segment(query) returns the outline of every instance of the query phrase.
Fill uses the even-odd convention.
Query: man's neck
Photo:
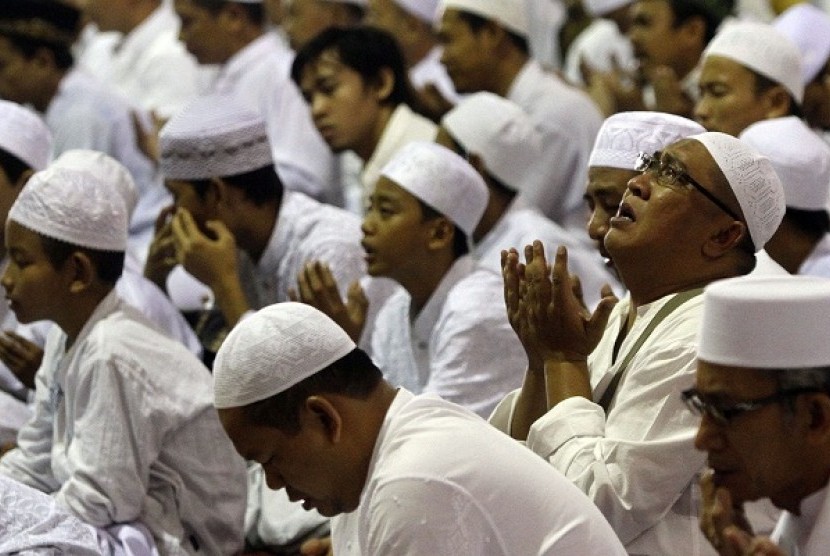
[[[89,286],[86,291],[79,295],[70,297],[62,307],[62,314],[54,320],[67,336],[65,347],[66,350],[70,349],[87,323],[90,319],[99,305],[114,288],[114,284],[99,283]]]
[[[449,253],[445,253],[436,256],[428,265],[421,266],[421,272],[416,276],[410,276],[405,282],[400,282],[402,287],[406,289],[410,295],[411,301],[411,305],[410,314],[413,319],[418,315],[438,288],[441,282],[457,260]]]
[[[258,206],[251,204],[251,208],[246,212],[243,222],[239,229],[234,231],[234,237],[238,247],[247,253],[253,262],[257,262],[261,259],[267,247],[275,228],[278,224],[280,209],[281,211],[282,197],[274,203],[268,203]]]
[[[479,243],[497,225],[507,212],[514,198],[514,197],[502,192],[495,188],[489,187],[490,193],[489,200],[482,217],[473,234],[473,239],[474,243]]]
[[[765,246],[767,253],[780,265],[791,274],[797,274],[801,266],[811,254],[821,239],[816,239],[802,232],[789,223],[785,218],[778,230]]]

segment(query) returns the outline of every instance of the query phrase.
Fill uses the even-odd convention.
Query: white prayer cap
[[[88,171],[110,187],[114,187],[121,196],[126,206],[128,218],[132,215],[138,202],[138,191],[130,172],[119,162],[108,155],[98,151],[79,149],[73,149],[64,152],[51,164],[50,168],[64,168],[75,170]]]
[[[454,152],[436,143],[418,141],[407,144],[399,150],[381,171],[382,176],[386,177],[452,221],[470,238],[481,218],[488,202],[489,192],[483,179],[472,166]]]
[[[799,105],[803,99],[804,84],[802,80],[801,55],[795,44],[783,34],[770,25],[758,22],[741,21],[726,24],[711,41],[704,52],[703,57],[718,56],[730,59],[767,78],[782,85],[792,96]]]
[[[453,9],[474,14],[489,20],[495,21],[506,29],[523,37],[527,37],[529,33],[529,27],[526,13],[525,0],[441,0],[439,13],[443,14],[446,9]]]
[[[438,8],[439,0],[394,0],[397,5],[407,12],[430,24],[430,25],[434,22]]]
[[[182,180],[195,180],[238,175],[272,164],[271,148],[268,140],[266,123],[259,114],[242,106],[230,96],[207,95],[197,99],[189,104],[163,127],[160,133],[160,166],[165,179]]]
[[[269,306],[246,318],[236,325],[220,347],[213,367],[214,387],[214,406],[219,409],[247,406],[283,392],[349,354],[356,346],[343,329],[322,312],[306,304],[286,302]]]
[[[755,150],[738,139],[722,132],[708,132],[689,137],[704,145],[726,178],[739,203],[756,252],[760,251],[777,230],[784,216],[785,206],[783,187],[770,161]]]
[[[830,344],[827,340],[827,333],[830,328],[830,280],[822,277],[774,275],[734,278],[713,283],[706,288],[703,299],[703,314],[699,337],[698,358],[709,363],[749,368],[786,369],[830,366]]]
[[[773,22],[773,26],[792,41],[800,50],[802,57],[802,79],[805,84],[811,82],[825,65],[830,57],[830,16],[823,10],[808,3],[802,3],[793,6],[785,11]]]
[[[643,152],[649,154],[656,152],[679,140],[706,131],[701,125],[684,117],[658,112],[636,111],[617,113],[607,118],[601,126],[588,162],[588,167],[605,167],[629,170],[634,170],[639,153]]]
[[[814,211],[825,210],[830,202],[830,146],[824,141],[799,118],[792,116],[759,121],[745,129],[740,135],[740,139],[768,158],[780,179],[784,189],[786,205],[793,208]]]
[[[631,4],[633,0],[582,0],[583,7],[589,15],[596,17],[600,17],[620,8]]]
[[[0,99],[0,148],[26,164],[35,171],[43,170],[48,165],[52,150],[52,138],[49,129],[40,117],[32,111],[16,103]]]
[[[74,245],[102,251],[124,252],[127,244],[128,218],[126,208],[120,194],[89,171],[57,167],[50,167],[33,175],[23,188],[10,210],[8,218],[36,233]]]
[[[540,174],[540,164],[548,162],[543,159],[543,139],[524,110],[513,102],[489,92],[478,92],[462,98],[457,105],[443,117],[441,124],[466,151],[480,156],[488,172],[509,188],[517,190]]]

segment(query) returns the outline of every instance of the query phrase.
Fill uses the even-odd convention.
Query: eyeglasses
[[[654,175],[658,184],[662,186],[677,190],[679,185],[684,184],[692,187],[697,190],[718,207],[734,219],[738,221],[743,221],[738,215],[723,202],[706,189],[695,180],[685,171],[661,160],[661,153],[658,151],[651,155],[644,153],[639,153],[635,167],[635,170],[644,173],[648,172]]]
[[[696,389],[692,388],[682,392],[682,399],[692,413],[699,416],[707,415],[719,425],[727,427],[735,418],[748,412],[755,411],[769,405],[782,402],[787,399],[804,393],[817,392],[816,388],[805,388],[780,391],[773,395],[755,400],[727,404],[705,399]]]

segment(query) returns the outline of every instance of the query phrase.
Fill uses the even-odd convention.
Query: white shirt
[[[633,48],[626,36],[621,33],[617,24],[609,19],[597,18],[592,21],[589,26],[578,35],[569,48],[566,56],[565,67],[565,76],[571,83],[584,85],[580,68],[581,61],[585,63],[594,71],[605,72],[613,71],[617,66],[630,73],[636,70],[637,64],[633,54]]]
[[[830,499],[827,495],[828,490],[826,486],[801,501],[800,508],[801,515],[797,516],[787,511],[783,512],[772,535],[772,540],[782,548],[788,556],[826,556],[830,543]]]
[[[46,344],[43,363],[36,377],[35,416],[19,431],[18,447],[0,460],[0,472],[53,496],[58,502],[91,526],[104,527],[112,524],[138,521],[151,531],[161,554],[193,553],[196,545],[207,554],[229,554],[241,549],[246,484],[245,467],[221,427],[213,403],[211,378],[207,370],[185,348],[153,331],[138,312],[122,303],[112,291],[97,307],[70,348],[64,351],[66,336],[57,326],[53,327]]]
[[[434,397],[416,396],[405,390],[399,390],[385,417],[377,439],[358,507],[355,511],[335,517],[332,522],[333,554],[417,556],[432,555],[530,556],[539,555],[624,555],[624,551],[605,520],[589,500],[558,473],[552,472],[541,460],[464,409]]]
[[[50,556],[56,554],[71,554],[75,556],[100,556],[95,531],[92,527],[83,523],[58,506],[52,498],[45,494],[6,477],[0,476],[0,555],[17,555],[17,554]]]
[[[370,343],[371,356],[389,382],[417,393],[431,393],[463,406],[483,416],[488,415],[498,401],[510,390],[521,384],[522,370],[526,365],[526,355],[505,314],[501,276],[478,266],[471,257],[466,256],[457,260],[444,277],[426,304],[416,316],[411,314],[409,293],[402,289],[393,294],[378,312]]]
[[[433,85],[440,92],[444,99],[453,104],[457,103],[459,99],[459,95],[455,90],[454,85],[446,70],[445,66],[441,63],[442,49],[440,46],[435,46],[420,60],[410,68],[408,74],[413,87],[417,90],[422,89],[428,85]]]
[[[798,270],[798,275],[805,275],[820,276],[830,278],[830,234],[827,234],[818,242],[807,258],[802,263]]]
[[[543,70],[537,62],[530,60],[516,77],[506,97],[523,108],[539,131],[543,134],[545,147],[544,158],[550,161],[549,172],[541,176],[538,183],[532,184],[519,196],[528,206],[537,207],[547,216],[567,229],[584,230],[586,212],[583,196],[587,175],[588,159],[603,118],[591,99],[582,91],[570,86],[554,75]]]

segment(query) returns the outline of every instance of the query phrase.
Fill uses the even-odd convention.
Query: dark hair
[[[283,193],[283,185],[276,172],[273,163],[260,168],[240,174],[220,177],[224,182],[233,187],[243,190],[247,199],[257,206],[272,202],[279,203]],[[201,180],[185,180],[194,187],[195,193],[203,201],[212,182],[208,179]]]
[[[789,111],[787,115],[795,116],[801,119],[802,115],[801,109],[799,104],[788,90],[782,84],[767,77],[750,68],[746,68],[754,77],[754,93],[756,97],[760,96],[774,87],[781,86],[787,92],[789,99]]]
[[[490,19],[465,11],[458,11],[459,18],[464,21],[473,33],[477,33],[486,25],[492,21]],[[527,39],[506,28],[503,27],[513,45],[523,53],[529,56],[529,47]]]
[[[826,210],[806,210],[794,208],[787,206],[784,218],[802,232],[808,235],[815,240],[818,240],[830,231],[830,217]]]
[[[67,44],[36,39],[12,33],[6,33],[0,30],[0,36],[4,36],[11,42],[13,47],[17,50],[25,57],[29,59],[35,56],[38,50],[45,49],[51,53],[57,68],[61,70],[67,70],[72,67],[74,60],[69,45]]]
[[[92,262],[96,270],[97,277],[102,281],[111,284],[115,284],[123,272],[125,252],[105,251],[87,248],[71,244],[64,241],[38,234],[45,254],[53,268],[58,269],[66,262],[73,253],[80,252],[86,255]]]
[[[339,61],[361,75],[362,79],[369,84],[379,82],[381,70],[388,69],[392,71],[394,83],[387,102],[393,105],[406,104],[418,110],[419,104],[409,79],[406,65],[401,51],[395,38],[385,31],[373,27],[360,25],[348,28],[332,27],[320,33],[299,50],[292,65],[291,75],[294,82],[299,86],[305,69],[319,59],[323,53],[331,50],[337,54]]]
[[[705,36],[705,44],[708,44],[714,36],[723,20],[734,11],[734,0],[668,0],[674,15],[674,19],[673,28],[678,27],[690,19],[696,17],[701,17],[706,25]]]
[[[466,235],[458,226],[453,223],[454,228],[453,241],[453,246],[452,246],[454,258],[459,258],[465,255],[469,252],[468,239]],[[426,221],[441,217],[447,217],[420,199],[417,199],[421,208],[422,214],[422,221]]]
[[[64,2],[53,0],[5,0],[0,15],[0,34],[9,39],[13,46],[29,59],[40,49],[46,49],[51,52],[58,68],[64,70],[68,69],[74,64],[70,48],[80,29],[81,14],[80,10]]]
[[[31,166],[2,148],[0,150],[0,166],[12,184],[16,184],[25,171],[31,170]]]
[[[336,394],[355,399],[365,400],[376,388],[382,379],[382,373],[375,365],[366,353],[357,347],[349,353],[322,370],[307,378],[285,391],[255,403],[243,407],[245,419],[253,425],[274,427],[288,434],[296,434],[300,431],[299,415],[302,404],[311,396],[325,393]]]
[[[265,22],[265,11],[262,3],[238,2],[234,2],[227,0],[191,0],[194,4],[210,12],[211,14],[216,15],[229,4],[233,4],[245,11],[249,20],[260,25]]]

